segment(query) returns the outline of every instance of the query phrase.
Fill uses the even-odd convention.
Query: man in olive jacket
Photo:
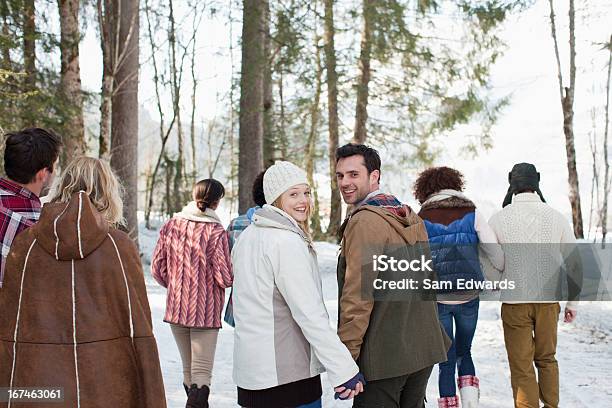
[[[374,255],[388,255],[400,253],[404,257],[414,258],[429,250],[427,233],[422,220],[407,206],[398,201],[394,196],[379,191],[380,167],[380,158],[376,150],[364,145],[348,144],[336,150],[336,176],[343,199],[348,204],[350,213],[340,229],[342,244],[338,265],[339,305],[338,335],[355,359],[368,382],[363,393],[355,398],[353,407],[384,407],[423,408],[427,383],[434,365],[445,360],[450,343],[438,319],[435,297],[423,297],[420,291],[394,291],[391,300],[368,296],[368,289],[376,278],[381,278],[385,273],[375,274],[371,264]],[[424,272],[420,277],[435,278],[435,274]]]

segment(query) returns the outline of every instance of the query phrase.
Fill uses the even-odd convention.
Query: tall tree
[[[154,203],[155,195],[155,190],[157,186],[158,175],[161,170],[165,170],[165,204],[163,204],[166,213],[170,214],[175,204],[173,198],[170,187],[173,180],[172,175],[174,171],[174,165],[167,153],[166,148],[177,121],[178,113],[180,106],[180,92],[176,92],[176,88],[173,81],[179,78],[172,75],[170,77],[170,85],[172,101],[172,116],[168,123],[166,123],[166,116],[163,107],[164,105],[162,97],[163,75],[163,65],[158,62],[158,47],[155,35],[158,27],[155,25],[152,17],[155,12],[151,7],[148,0],[145,0],[145,5],[144,9],[147,22],[147,30],[148,38],[151,49],[151,59],[153,70],[153,80],[156,98],[156,105],[159,118],[159,133],[161,145],[153,170],[148,178],[147,189],[147,199],[145,209],[145,222],[146,228],[151,229],[150,218]],[[168,43],[173,32],[171,19],[167,19],[170,27],[166,32],[168,36]],[[176,66],[176,61],[168,63],[172,72],[172,65]],[[170,53],[170,58],[176,58],[176,53]]]
[[[185,169],[184,162],[185,158],[184,151],[184,138],[181,114],[180,96],[185,56],[187,51],[187,47],[184,48],[184,52],[179,62],[178,60],[177,48],[180,46],[177,36],[176,23],[174,12],[174,0],[168,0],[169,15],[168,39],[170,50],[170,70],[171,92],[176,105],[175,109],[178,153],[173,165],[175,166],[173,184],[172,205],[168,212],[177,212],[181,209],[184,200],[183,189],[185,178]]]
[[[23,54],[25,77],[25,88],[26,92],[30,92],[36,89],[36,17],[35,0],[24,0],[23,7]]]
[[[240,102],[239,131],[239,171],[238,175],[239,189],[239,213],[245,213],[253,204],[251,191],[254,180],[257,174],[263,170],[263,129],[264,93],[265,51],[265,20],[266,0],[243,0],[241,80],[240,85],[241,89]]]
[[[354,133],[353,142],[363,144],[367,136],[367,119],[368,115],[367,110],[369,91],[369,85],[371,77],[371,70],[370,66],[372,49],[372,41],[373,21],[376,4],[376,0],[363,0],[362,5],[362,16],[363,22],[361,36],[361,46],[359,61],[359,76],[357,88],[357,96]]]
[[[604,47],[607,48],[609,56],[608,63],[606,87],[605,121],[604,132],[603,150],[604,166],[604,180],[603,203],[600,216],[602,231],[602,245],[605,245],[607,230],[607,214],[611,180],[610,179],[610,167],[608,153],[609,120],[610,102],[611,77],[612,71],[612,36],[611,34],[609,41]]]
[[[264,43],[265,66],[264,77],[264,100],[263,104],[264,114],[263,153],[264,166],[271,165],[276,157],[277,148],[274,129],[273,108],[273,76],[272,67],[273,63],[272,58],[271,20],[270,4],[268,0],[265,0],[264,29],[265,42]]]
[[[195,125],[196,115],[196,101],[197,89],[199,82],[196,72],[196,54],[197,34],[204,15],[204,11],[199,9],[197,1],[192,5],[193,9],[192,13],[193,17],[193,31],[191,41],[192,42],[190,56],[190,71],[192,84],[191,101],[190,130],[191,154],[191,162],[192,167],[191,172],[191,176],[193,184],[197,181],[198,169],[198,165],[196,157],[196,129]]]
[[[228,21],[229,31],[228,29],[229,41],[230,76],[231,80],[229,95],[229,128],[230,171],[230,181],[231,193],[229,197],[230,201],[230,212],[234,213],[236,200],[239,194],[237,194],[238,189],[236,184],[238,167],[237,162],[237,158],[235,146],[235,128],[236,124],[235,117],[236,110],[235,95],[236,88],[234,78],[235,69],[234,48],[234,24],[232,12],[233,6],[233,0],[228,0]]]
[[[112,94],[111,153],[111,165],[125,187],[124,208],[124,216],[127,222],[127,230],[132,238],[137,242],[138,238],[137,208],[138,186],[138,95],[139,57],[139,0],[113,0],[113,6],[117,13],[117,19],[114,25],[115,32],[110,32],[117,37],[116,54],[125,56],[118,67],[114,78],[117,91]]]
[[[11,50],[16,50],[22,46],[17,33],[17,26],[13,6],[10,1],[2,1],[0,4],[0,16],[2,19],[2,31],[1,36],[2,40],[1,61],[1,67],[3,74],[0,80],[0,104],[1,110],[0,129],[20,128],[21,116],[19,112],[19,106],[16,102],[22,93],[22,89],[23,75],[15,65],[14,59],[11,54]]]
[[[551,32],[553,40],[558,73],[558,81],[563,118],[563,131],[565,136],[569,189],[569,197],[572,210],[572,217],[574,232],[576,238],[584,238],[583,225],[578,175],[576,165],[576,156],[573,123],[574,117],[573,107],[574,103],[576,70],[575,13],[574,0],[569,0],[569,45],[570,49],[569,58],[569,83],[565,87],[562,71],[556,29],[556,21],[553,0],[549,0],[550,10],[550,14]]]
[[[315,67],[316,71],[315,78],[315,92],[310,113],[310,127],[306,149],[306,170],[308,181],[311,187],[313,195],[313,206],[311,220],[312,234],[315,239],[320,239],[322,234],[319,209],[318,189],[314,181],[315,166],[316,150],[318,135],[319,118],[320,114],[319,108],[322,89],[322,84],[323,66],[321,62],[321,47],[319,46],[320,38],[318,31],[317,7],[318,3],[316,0],[314,4],[315,24],[314,49],[315,49]]]
[[[0,16],[2,19],[2,35],[3,43],[13,36],[11,34],[10,21],[10,8],[7,1],[2,1],[0,4]],[[11,47],[7,44],[3,44],[2,49],[2,69],[8,71],[12,70],[12,61],[11,57],[10,52]]]
[[[590,199],[589,222],[587,236],[590,236],[594,211],[594,209],[597,216],[595,227],[596,229],[602,222],[601,218],[600,195],[599,181],[600,177],[599,170],[599,163],[596,120],[597,114],[597,109],[592,106],[590,114],[593,128],[589,136],[589,145],[592,157],[592,174]],[[596,242],[597,237],[595,236],[593,242]]]
[[[334,41],[335,32],[333,8],[334,4],[334,0],[324,0],[324,10],[325,42],[324,46],[325,56],[325,63],[327,87],[328,109],[328,117],[329,139],[328,144],[329,170],[331,193],[330,210],[330,220],[327,232],[328,236],[332,237],[336,236],[340,227],[341,223],[342,210],[340,193],[338,187],[335,172],[335,156],[339,143],[338,89],[338,79],[335,44]]]
[[[81,86],[79,55],[79,44],[80,40],[79,27],[79,0],[58,0],[61,32],[60,40],[61,58],[61,93],[70,112],[64,127],[64,164],[68,155],[83,155],[86,151],[83,117],[83,104]]]
[[[98,142],[99,146],[99,157],[109,160],[110,156],[111,128],[112,99],[114,82],[114,76],[118,62],[115,57],[116,45],[116,35],[110,35],[116,33],[116,28],[113,28],[113,23],[117,17],[112,8],[113,4],[113,0],[96,0],[97,14],[100,36],[100,42],[102,53],[102,59],[103,65],[101,93],[99,137]]]

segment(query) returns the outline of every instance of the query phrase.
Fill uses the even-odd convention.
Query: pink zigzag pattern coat
[[[164,318],[166,322],[194,328],[221,328],[221,315],[224,304],[225,290],[233,284],[233,275],[228,243],[228,236],[221,224],[210,222],[197,222],[178,217],[174,217],[162,227],[153,256],[151,266],[152,275],[159,284],[167,288],[166,312]]]

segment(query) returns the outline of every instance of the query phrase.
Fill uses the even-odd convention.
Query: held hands
[[[355,374],[355,376],[345,383],[335,388],[334,389],[335,393],[334,398],[336,399],[345,400],[352,399],[360,393],[364,391],[364,386],[366,383],[365,379],[362,373]]]
[[[568,309],[566,306],[564,314],[564,322],[567,323],[571,323],[575,320],[577,315],[577,311],[576,310]]]

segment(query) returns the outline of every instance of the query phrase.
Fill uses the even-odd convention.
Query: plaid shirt
[[[261,207],[253,207],[248,210],[246,214],[240,215],[236,218],[230,221],[227,231],[229,234],[229,244],[230,252],[240,234],[251,224],[251,219],[255,211]]]
[[[229,234],[229,244],[230,252],[233,247],[236,241],[239,236],[251,223],[247,217],[245,213],[232,220],[231,220],[227,230]]]
[[[392,195],[380,192],[372,196],[368,196],[363,204],[375,206],[382,207],[395,214],[400,217],[406,217],[411,210],[409,206],[401,203],[396,197]]]
[[[261,207],[257,206],[249,209],[246,214],[240,215],[231,221],[227,229],[229,236],[229,244],[230,252],[233,247],[240,234],[251,224],[252,217],[255,211]],[[233,315],[233,289],[229,298],[224,317],[224,321],[233,327],[235,327],[235,323]]]
[[[6,259],[9,253],[13,240],[18,233],[31,226],[38,221],[41,210],[41,204],[39,198],[32,192],[5,178],[0,178],[0,239],[2,246],[1,250],[2,254],[0,262],[0,287],[2,287]]]

